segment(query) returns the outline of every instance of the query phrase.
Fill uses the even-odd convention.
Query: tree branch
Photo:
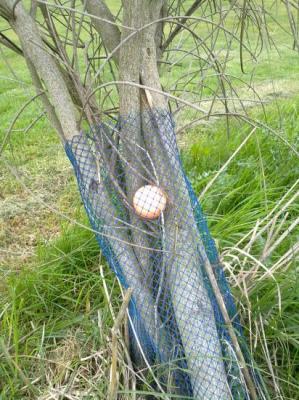
[[[45,4],[40,4],[39,6],[49,31],[55,44],[55,51],[59,56],[60,58],[59,60],[55,60],[57,67],[60,71],[63,78],[70,94],[73,102],[76,106],[82,108],[84,95],[84,88],[76,71],[72,68],[70,60],[66,50],[57,31],[48,8]],[[89,117],[89,121],[92,122],[92,113],[90,110],[90,104],[92,100],[88,103],[85,109],[86,113]],[[63,61],[63,66],[59,63],[60,59]]]
[[[128,228],[120,219],[115,205],[112,200],[111,192],[107,189],[107,184],[102,180],[98,179],[97,164],[92,150],[86,138],[82,135],[73,139],[73,141],[68,143],[68,149],[71,149],[75,161],[73,165],[79,182],[84,189],[81,194],[84,202],[88,202],[91,211],[89,215],[92,225],[97,226],[101,220],[103,225],[103,230],[98,233],[99,237],[103,233],[102,241],[107,237],[117,238],[120,240],[109,240],[111,260],[115,268],[118,261],[122,267],[125,280],[127,285],[133,289],[133,295],[144,324],[149,334],[154,338],[156,331],[156,322],[154,316],[154,302],[151,293],[146,284],[147,274],[144,274],[135,253],[135,247],[132,247],[128,233]],[[166,332],[159,319],[158,324],[160,335],[163,345],[161,350],[167,360],[169,360],[170,354],[170,342],[166,340]],[[147,252],[151,249],[143,250]]]
[[[23,51],[13,42],[6,36],[1,32],[0,33],[0,43],[4,45],[6,47],[12,50],[18,54],[21,55],[23,55]]]
[[[63,138],[63,132],[59,119],[58,119],[56,114],[55,109],[51,103],[50,102],[46,94],[42,93],[41,98],[41,99],[49,120],[54,129],[55,129],[61,138],[62,140]],[[37,93],[43,92],[43,86],[40,78],[33,64],[29,59],[25,58],[27,65],[28,68],[30,72],[33,83],[36,89]]]
[[[163,31],[165,21],[160,21],[157,25],[156,30],[155,39],[157,55],[157,58],[159,61],[162,55],[163,35],[164,32]],[[165,2],[161,8],[159,18],[165,18],[167,15],[167,5]]]
[[[19,37],[25,57],[30,61],[36,70],[38,76],[42,79],[45,86],[48,91],[50,99],[62,129],[64,139],[70,139],[75,135],[79,133],[76,120],[76,110],[65,82],[52,56],[43,49],[43,42],[35,22],[25,10],[20,2],[15,6],[15,19],[11,15],[9,22]],[[14,0],[2,0],[0,5],[13,10]]]
[[[101,37],[104,45],[109,52],[111,52],[119,45],[121,36],[120,30],[118,28],[114,23],[115,19],[112,13],[103,0],[90,0],[86,2],[86,8],[89,14],[91,14],[95,16],[112,22],[112,23],[107,22],[91,17],[92,22],[94,27]],[[118,51],[114,54],[113,58],[116,63],[118,63],[119,55]]]
[[[189,20],[186,18],[182,18],[177,22],[179,23],[172,32],[169,36],[164,43],[162,47],[162,54],[174,39],[186,23]],[[205,0],[195,0],[195,1],[187,11],[185,17],[191,16],[199,7],[203,2]]]

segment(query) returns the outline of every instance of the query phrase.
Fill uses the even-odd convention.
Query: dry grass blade
[[[114,324],[112,330],[112,354],[111,359],[112,357],[110,377],[109,394],[108,396],[109,400],[115,400],[117,397],[117,386],[118,388],[117,379],[117,357],[118,353],[117,346],[117,336],[122,323],[123,323],[126,313],[133,291],[130,287],[126,292],[119,313],[115,319]]]
[[[258,398],[256,388],[251,376],[246,362],[242,351],[236,334],[230,318],[222,295],[220,290],[211,265],[207,259],[204,265],[205,269],[209,278],[213,291],[222,314],[224,320],[229,334],[231,338],[234,349],[235,349],[236,355],[240,365],[240,369],[243,375],[249,393],[252,400],[257,400]]]
[[[292,222],[290,226],[286,228],[286,229],[273,244],[272,246],[268,248],[266,252],[265,251],[262,258],[262,262],[263,261],[272,254],[277,247],[281,244],[283,240],[287,238],[290,233],[298,226],[299,222],[299,218],[298,218]],[[277,235],[281,227],[280,225],[277,230]]]

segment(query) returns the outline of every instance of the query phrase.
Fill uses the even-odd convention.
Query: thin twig
[[[181,18],[179,21],[180,24],[177,24],[175,28],[171,33],[162,46],[162,52],[166,51],[165,50],[174,39],[180,31],[184,26],[188,20],[184,18]],[[196,0],[190,7],[187,11],[185,17],[191,16],[201,4],[204,0]]]
[[[208,183],[204,189],[201,193],[199,197],[199,199],[203,199],[206,193],[217,179],[221,173],[225,170],[230,163],[240,151],[248,141],[257,128],[255,126],[243,141],[229,158],[226,162],[219,170],[216,174]]]
[[[37,98],[45,93],[45,91],[41,91],[35,95],[28,100],[19,110],[13,119],[5,135],[0,148],[0,157],[7,143],[7,141],[10,135],[14,125],[21,114],[25,109],[28,105],[29,105]]]

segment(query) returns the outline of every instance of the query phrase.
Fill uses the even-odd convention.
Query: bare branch
[[[2,44],[8,48],[12,50],[18,54],[23,55],[23,51],[17,45],[1,32],[0,33],[0,43]]]
[[[117,26],[118,25],[108,23],[103,20],[96,19],[91,17],[92,22],[95,28],[100,35],[102,39],[104,45],[110,53],[119,45],[120,41],[121,34]],[[103,0],[88,0],[86,4],[87,11],[94,16],[102,18],[115,23],[115,18]],[[114,54],[113,58],[116,63],[118,63],[119,55],[118,51]]]
[[[25,57],[33,64],[39,76],[43,81],[48,92],[56,114],[62,128],[64,138],[69,139],[79,133],[76,120],[76,113],[75,108],[65,82],[52,56],[47,53],[43,48],[43,43],[35,22],[25,10],[20,2],[15,6],[15,19],[10,19],[10,24],[19,36]],[[14,2],[11,0],[3,0],[1,4],[3,3],[12,9]]]
[[[162,53],[164,52],[166,48],[167,48],[177,35],[186,23],[188,20],[187,18],[183,18],[178,21],[179,23],[164,43],[162,47]],[[185,17],[191,16],[199,7],[203,2],[205,0],[195,0],[195,1],[187,11]]]
[[[41,93],[38,93],[34,96],[29,99],[26,103],[24,103],[12,121],[7,131],[2,143],[0,150],[0,155],[1,155],[7,143],[9,137],[12,131],[14,125],[23,111],[24,111],[27,106],[32,103],[35,99],[43,94],[43,92],[39,92]]]
[[[164,30],[163,32],[164,27],[164,23],[165,23],[164,19],[167,15],[167,4],[165,3],[161,8],[160,12],[160,16],[159,18],[160,22],[157,24],[155,38],[156,47],[157,55],[157,60],[161,60],[160,59],[162,55],[162,50],[163,38]]]
[[[60,123],[59,119],[58,119],[56,114],[55,109],[44,92],[43,90],[43,86],[40,78],[33,63],[28,59],[26,59],[27,64],[29,71],[30,71],[33,83],[34,84],[37,91],[37,93],[41,92],[41,99],[42,101],[49,120],[54,129],[55,129],[61,138],[62,140],[63,138],[63,130]]]
[[[298,28],[296,25],[295,19],[291,11],[290,3],[288,0],[284,0],[283,3],[285,4],[289,21],[291,31],[293,35],[294,41],[294,47],[296,47],[299,52],[299,41],[298,32]],[[292,4],[293,8],[297,6]]]

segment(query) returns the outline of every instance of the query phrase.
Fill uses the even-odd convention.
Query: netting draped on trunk
[[[162,387],[171,392],[183,396],[192,396],[196,399],[220,400],[249,398],[232,343],[203,265],[207,258],[212,265],[217,281],[238,337],[242,342],[242,332],[236,316],[236,309],[220,263],[214,242],[211,237],[199,203],[183,171],[176,143],[173,119],[170,113],[157,110],[120,118],[116,123],[102,123],[89,133],[76,136],[66,144],[66,152],[73,165],[84,205],[104,256],[124,287],[133,289],[133,296],[129,307],[131,348],[136,365],[142,365],[142,352],[151,366]],[[140,129],[141,144],[130,141],[130,131]],[[132,197],[135,191],[141,187],[138,196]]]

